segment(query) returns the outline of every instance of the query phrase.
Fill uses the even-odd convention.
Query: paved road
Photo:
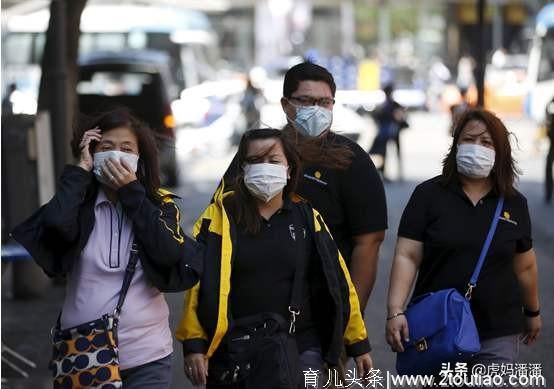
[[[396,229],[403,209],[415,185],[425,179],[439,173],[441,160],[449,145],[447,133],[448,118],[442,115],[430,114],[413,114],[410,119],[412,127],[403,133],[404,165],[405,181],[386,184],[390,228],[381,250],[379,271],[375,288],[365,314],[366,321],[374,349],[373,356],[377,369],[394,371],[394,357],[384,340],[384,322],[388,279],[394,247]],[[554,347],[554,326],[551,319],[554,311],[554,292],[549,282],[554,270],[554,205],[546,206],[542,200],[542,176],[545,151],[543,146],[534,140],[535,128],[528,122],[510,120],[507,124],[519,140],[518,160],[523,171],[520,188],[528,198],[537,253],[539,258],[540,282],[544,329],[539,343],[532,348],[522,347],[521,363],[542,363],[547,382],[554,382],[554,357],[551,351]],[[49,388],[46,364],[49,356],[48,337],[49,327],[54,320],[63,297],[63,290],[59,287],[52,287],[44,298],[34,301],[14,301],[9,298],[9,270],[3,275],[2,290],[2,340],[18,351],[39,363],[39,368],[33,372],[30,380],[14,379],[10,381],[10,388]],[[232,155],[219,150],[206,157],[197,155],[193,158],[183,158],[182,183],[176,190],[182,196],[181,205],[184,228],[189,232],[193,222],[207,203]],[[173,388],[192,388],[181,373],[182,360],[181,349],[177,346],[174,356],[174,379]],[[171,313],[170,322],[175,326],[180,314],[183,299],[182,294],[167,295]],[[16,376],[3,364],[3,371],[10,377]],[[390,163],[391,172],[395,172],[396,162],[391,158]]]

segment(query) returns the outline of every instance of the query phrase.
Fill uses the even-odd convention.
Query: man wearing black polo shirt
[[[325,148],[342,149],[350,152],[350,159],[343,169],[325,167],[323,163],[304,166],[303,175],[297,193],[307,199],[323,216],[330,229],[337,244],[349,267],[350,273],[358,294],[363,313],[376,279],[379,248],[384,238],[387,222],[386,200],[383,186],[373,162],[359,145],[345,137],[331,131],[332,113],[336,88],[333,77],[325,68],[309,62],[304,62],[289,69],[285,75],[281,104],[291,128],[306,137],[318,137],[321,141],[321,154],[325,156]]]

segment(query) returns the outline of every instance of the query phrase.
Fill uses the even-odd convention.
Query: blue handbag
[[[397,354],[396,369],[400,375],[427,375],[439,373],[442,363],[464,361],[480,351],[480,343],[479,336],[470,306],[472,290],[476,287],[477,281],[495,232],[504,201],[502,196],[498,201],[494,216],[485,242],[464,296],[453,288],[430,293],[414,298],[405,313],[408,323],[410,342],[404,342],[405,351]]]

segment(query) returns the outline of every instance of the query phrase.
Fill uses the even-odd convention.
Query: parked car
[[[153,131],[159,151],[160,169],[162,184],[166,186],[177,186],[177,174],[175,142],[175,126],[173,114],[171,108],[171,101],[178,95],[178,88],[171,78],[168,55],[164,52],[144,50],[139,51],[130,50],[118,52],[97,52],[81,57],[79,61],[79,74],[77,86],[80,112],[88,115],[118,106],[124,106],[128,108],[137,116],[149,125]]]

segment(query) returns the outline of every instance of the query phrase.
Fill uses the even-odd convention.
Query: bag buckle
[[[421,352],[427,351],[428,349],[428,344],[425,338],[422,338],[420,339],[414,343],[416,351]]]
[[[138,246],[136,242],[133,242],[132,246],[130,250],[131,253],[134,254],[138,254],[139,250],[138,251]]]
[[[290,306],[289,305],[288,309],[291,314],[291,318],[289,330],[289,334],[294,334],[296,329],[295,327],[296,317],[300,314],[300,310],[295,310]]]
[[[232,382],[237,382],[238,377],[239,373],[240,367],[241,366],[237,365],[234,370],[232,380]]]
[[[466,300],[470,301],[472,297],[472,292],[476,285],[471,283],[468,283],[467,288],[465,295]]]

